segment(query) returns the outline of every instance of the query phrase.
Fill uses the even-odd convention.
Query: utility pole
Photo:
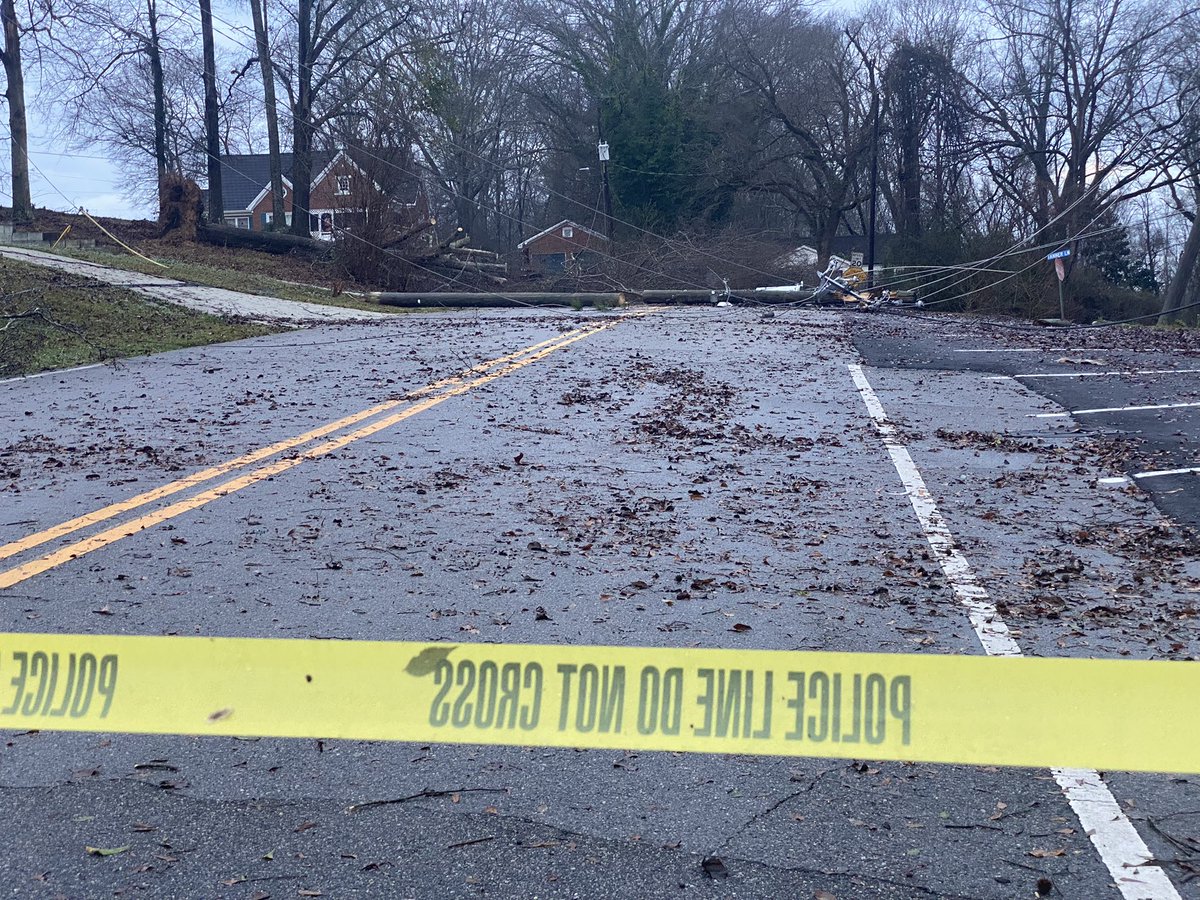
[[[874,74],[872,65],[872,149],[870,183],[869,217],[867,259],[867,281],[866,288],[869,293],[874,288],[874,269],[875,265],[878,171],[879,119],[880,115],[878,90],[874,86]]]
[[[853,32],[847,27],[845,34],[860,56],[868,71],[871,94],[871,162],[868,237],[868,246],[866,262],[867,275],[866,290],[871,291],[874,285],[878,176],[878,157],[880,101],[877,73],[874,58],[860,42],[858,30]]]
[[[613,232],[613,219],[611,195],[608,172],[609,146],[606,141],[601,140],[598,144],[598,153],[602,171],[602,181],[605,209],[605,233],[611,244]]]

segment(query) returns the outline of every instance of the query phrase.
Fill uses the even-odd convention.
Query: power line
[[[1093,185],[1065,210],[1064,210],[1024,239],[1015,243],[1008,249],[986,260],[987,264],[998,261],[1014,254],[1024,252],[1020,246],[1049,228],[1067,215],[1088,198],[1090,194],[1099,189],[1100,183]],[[692,247],[695,252],[714,260],[772,278],[778,277],[776,273],[767,272],[720,256],[699,248]],[[671,246],[678,246],[677,242],[627,221],[613,217],[616,221],[636,231],[656,238]],[[498,163],[452,141],[446,141],[447,145],[471,156],[490,166],[502,168]],[[363,148],[363,154],[412,177],[420,176],[392,160],[384,159]],[[257,52],[257,48],[236,39],[227,32],[218,32],[232,43],[252,52]],[[586,205],[573,198],[547,187],[548,193],[588,209]],[[221,17],[214,14],[214,19],[231,28],[241,37],[241,27]],[[518,221],[515,217],[491,206],[479,204],[498,216],[502,216],[512,221]],[[667,277],[666,273],[642,265],[634,264],[638,270]],[[444,185],[453,196],[476,203],[477,201],[448,186]],[[961,283],[971,276],[967,275],[940,290],[947,290]],[[173,8],[185,14],[189,12],[171,0],[166,0]],[[691,281],[691,286],[699,287],[705,290],[710,290],[710,286]],[[299,121],[289,108],[287,112],[295,121]],[[598,205],[590,210],[596,214],[600,213]],[[1134,147],[1148,136],[1143,134]],[[946,280],[953,276],[949,275],[940,280]]]

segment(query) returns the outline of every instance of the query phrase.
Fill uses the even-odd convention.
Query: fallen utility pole
[[[633,292],[638,297],[646,301],[665,303],[694,304],[714,304],[732,299],[739,299],[737,294],[731,294],[725,290],[679,289],[647,289]]]
[[[574,306],[624,306],[636,299],[636,295],[626,292],[592,293],[540,292],[496,292],[445,292],[393,292],[371,293],[367,297],[383,305],[406,308],[463,308],[486,307]]]
[[[737,295],[723,290],[693,289],[644,289],[615,292],[507,292],[502,290],[487,292],[391,292],[373,293],[366,296],[384,305],[411,308],[430,306],[438,307],[539,306],[563,305],[574,306],[623,306],[637,301],[667,304],[696,305],[714,305],[723,301],[742,299],[750,294]]]

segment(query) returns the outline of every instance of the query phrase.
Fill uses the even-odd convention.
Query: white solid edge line
[[[63,369],[53,370],[27,375],[18,376],[6,379],[0,380],[0,384],[5,384],[45,377],[50,376],[61,375],[102,367],[104,363],[99,363]]]
[[[1185,403],[1157,404],[1107,408],[1097,408],[1074,410],[1068,412],[1058,413],[1031,414],[1029,417],[1045,418],[1077,415],[1155,410],[1186,408],[1200,407],[1200,402],[1187,402]]]
[[[988,377],[984,380],[999,380],[1033,378],[1068,378],[1118,376],[1157,374],[1189,374],[1200,373],[1200,369],[1161,369],[1159,370],[1136,370],[1114,371],[1086,372],[1054,373],[1032,373],[1008,376],[1010,375],[992,376]]]
[[[1141,479],[1165,476],[1188,474],[1196,473],[1200,475],[1200,467],[1192,467],[1169,470],[1160,470],[1137,473],[1131,477]]]
[[[953,590],[968,611],[970,619],[985,653],[995,656],[1023,656],[1022,651],[963,554],[942,517],[907,449],[896,438],[896,432],[859,364],[849,364],[849,371],[899,476],[927,540]],[[1181,900],[1178,891],[1160,867],[1146,864],[1153,855],[1098,773],[1094,770],[1057,768],[1050,771],[1125,900]]]

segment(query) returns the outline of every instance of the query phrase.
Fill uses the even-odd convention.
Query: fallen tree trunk
[[[507,274],[508,270],[507,265],[502,263],[478,262],[471,260],[463,260],[443,256],[431,260],[426,264],[448,268],[464,269],[469,271]]]
[[[315,255],[323,255],[331,252],[331,245],[325,242],[284,232],[258,232],[221,225],[202,225],[197,228],[197,237],[203,242],[218,246],[254,250],[279,255],[288,254],[298,250]]]
[[[432,275],[446,280],[451,283],[462,282],[465,274],[470,273],[478,280],[498,286],[507,284],[506,269],[489,271],[472,264],[458,262],[441,257],[412,263],[416,267],[423,270]]]

